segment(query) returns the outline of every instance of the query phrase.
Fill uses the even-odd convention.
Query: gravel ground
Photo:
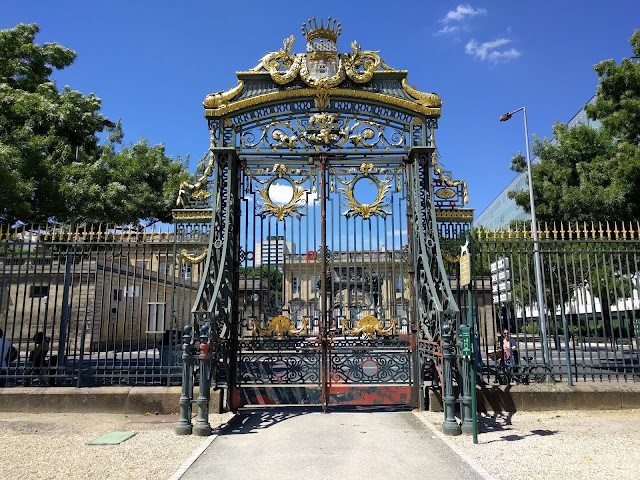
[[[200,447],[206,443],[208,438],[176,435],[172,432],[178,416],[95,414],[36,414],[0,412],[0,444],[2,448],[2,478],[42,479],[168,479]],[[640,410],[619,411],[591,411],[519,412],[515,414],[480,415],[479,444],[473,445],[471,436],[447,437],[449,441],[495,477],[503,480],[561,478],[617,479],[640,479]],[[108,432],[133,430],[139,433],[119,445],[89,446],[87,442]],[[419,414],[437,428],[441,427],[443,417],[441,413],[424,412]],[[211,426],[221,425],[231,419],[231,414],[211,415]]]
[[[640,410],[618,410],[614,411],[558,411],[487,414],[479,415],[480,430],[478,444],[474,445],[470,436],[447,437],[452,443],[478,463],[494,477],[503,480],[561,478],[594,480],[598,479],[635,480],[640,478]],[[443,413],[422,412],[423,417],[440,429],[443,421]]]
[[[196,449],[207,441],[206,437],[174,435],[173,428],[178,419],[178,415],[70,414],[41,414],[0,412],[1,478],[25,479],[165,479],[170,477]],[[118,445],[86,445],[89,440],[113,431],[136,431],[137,435]],[[231,414],[210,416],[212,426],[220,425],[231,418]]]

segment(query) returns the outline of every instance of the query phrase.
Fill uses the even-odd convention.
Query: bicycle
[[[519,368],[516,366],[519,371],[513,373],[512,375],[517,382],[527,385],[531,383],[545,383],[549,379],[553,382],[555,381],[551,368],[545,365],[533,364],[532,365],[533,357],[522,356],[523,362],[523,366]]]

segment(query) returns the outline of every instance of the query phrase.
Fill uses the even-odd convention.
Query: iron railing
[[[187,324],[201,275],[201,265],[183,258],[171,232],[99,227],[72,230],[58,225],[29,230],[0,230],[0,329],[16,350],[15,358],[10,354],[0,366],[0,385],[144,385],[181,383],[180,329]],[[472,282],[477,339],[476,360],[481,368],[481,380],[488,384],[511,381],[554,381],[567,382],[638,381],[640,377],[639,327],[640,311],[640,225],[628,226],[588,225],[539,229],[546,322],[541,322],[538,308],[531,235],[527,230],[476,232],[473,248],[474,278]],[[506,369],[498,355],[504,327],[517,342],[519,363],[513,371]],[[466,296],[457,289],[455,268],[450,268],[452,287],[461,308],[461,319],[467,316]],[[502,261],[510,279],[492,279],[491,265]],[[445,260],[455,267],[454,248]],[[540,331],[542,323],[547,326],[546,346]]]
[[[553,381],[566,382],[570,385],[579,381],[636,381],[640,379],[639,325],[640,313],[640,225],[578,225],[555,227],[539,226],[542,288],[546,306],[538,307],[533,256],[533,243],[529,230],[477,232],[474,246],[475,280],[475,316],[479,350],[476,360],[482,364],[482,381],[490,383]],[[512,366],[499,357],[505,328],[517,344],[517,363]],[[462,316],[466,319],[466,304]]]
[[[177,251],[172,233],[166,230],[102,227],[69,228],[58,224],[30,230],[0,230],[0,328],[15,350],[0,366],[0,383],[6,385],[69,385],[74,386],[180,384],[180,330],[188,318],[199,283],[199,265],[187,262]]]

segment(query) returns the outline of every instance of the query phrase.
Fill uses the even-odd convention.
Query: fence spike
[[[622,229],[621,229],[623,240],[626,240],[626,234],[627,234],[624,221],[621,222]]]
[[[611,240],[611,231],[608,219],[606,222],[606,231],[608,239]]]
[[[556,223],[554,220],[553,225],[553,232],[552,230],[554,240],[557,240],[557,235],[558,233],[556,225]]]
[[[620,239],[620,232],[618,228],[617,221],[615,221],[614,224],[614,231],[613,231],[615,239],[618,240]]]
[[[604,233],[601,220],[598,222],[599,226],[599,238],[603,238],[604,237]]]

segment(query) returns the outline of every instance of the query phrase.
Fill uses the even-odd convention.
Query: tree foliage
[[[541,162],[532,166],[534,196],[538,220],[549,222],[616,221],[630,221],[640,219],[640,63],[625,58],[618,66],[612,59],[596,64],[594,69],[601,78],[594,103],[586,107],[587,117],[600,123],[602,128],[592,128],[587,125],[568,126],[557,123],[553,128],[554,140],[535,138],[532,149]],[[509,192],[519,206],[530,212],[528,191]],[[634,32],[630,41],[635,55],[640,55],[640,30]]]
[[[144,139],[136,144],[123,148],[121,126],[110,121],[100,113],[101,100],[93,94],[85,95],[66,86],[59,91],[51,77],[55,69],[63,69],[73,64],[76,52],[55,43],[35,44],[35,36],[40,31],[37,25],[20,24],[14,28],[0,31],[0,199],[0,222],[12,224],[18,222],[32,224],[49,221],[103,222],[116,223],[162,220],[168,220],[180,181],[187,179],[188,173],[180,161],[167,157],[162,146],[150,146]],[[112,133],[104,145],[98,135],[106,129]]]

